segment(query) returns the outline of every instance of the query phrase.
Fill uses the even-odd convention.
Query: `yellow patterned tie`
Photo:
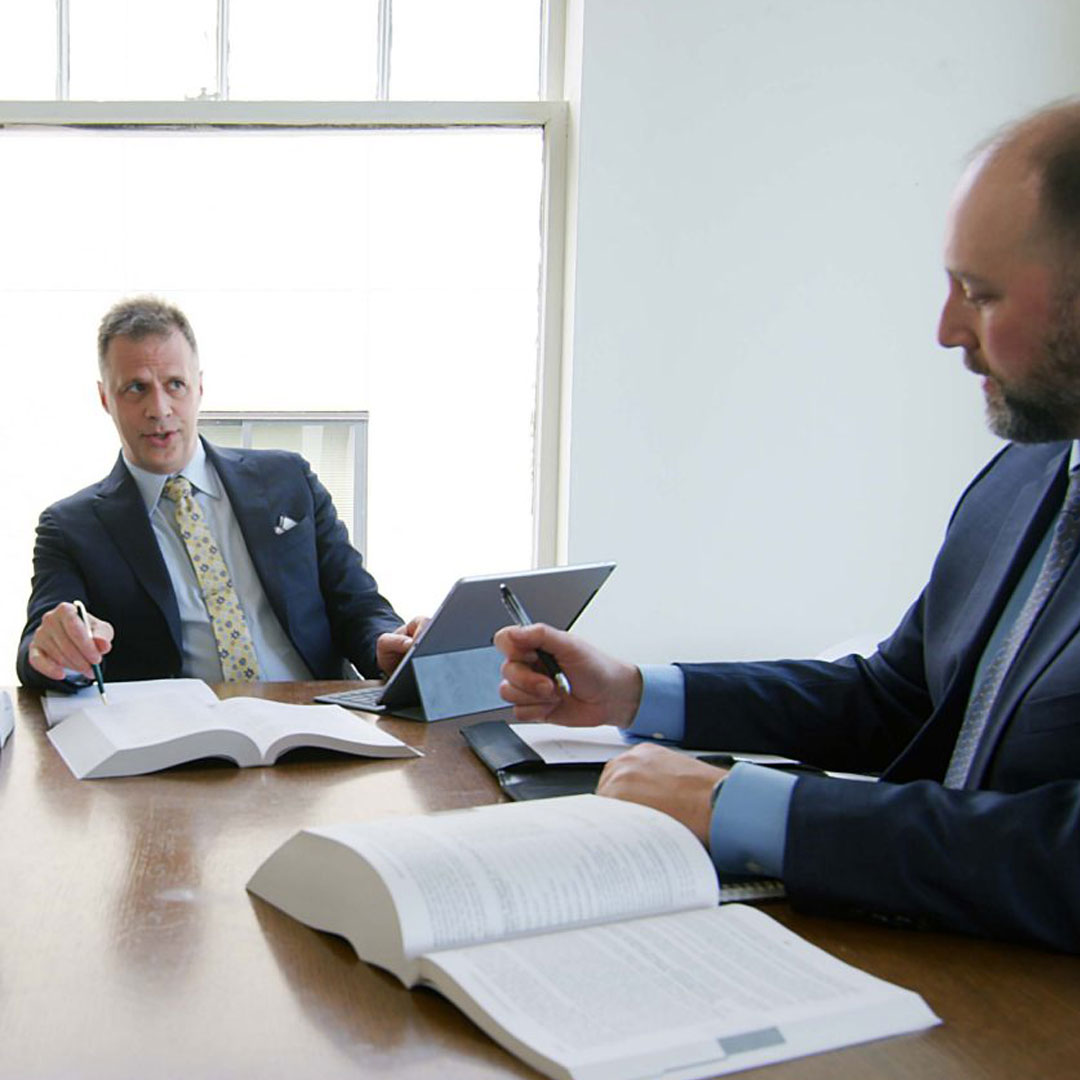
[[[256,681],[260,676],[253,644],[241,606],[226,565],[202,512],[194,499],[190,482],[184,476],[172,476],[164,483],[163,494],[175,504],[175,518],[194,570],[210,618],[225,681],[230,682]]]

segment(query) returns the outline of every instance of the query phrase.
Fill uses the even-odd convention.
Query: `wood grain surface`
[[[389,719],[380,724],[425,754],[419,759],[381,761],[299,750],[274,767],[244,769],[208,761],[145,777],[77,782],[47,740],[36,693],[15,690],[16,731],[0,754],[0,1078],[318,1078],[395,1076],[395,1080],[537,1076],[492,1042],[435,992],[404,989],[390,976],[359,961],[343,940],[310,930],[246,893],[245,882],[263,858],[301,827],[498,802],[498,786],[464,744],[458,729],[485,716],[431,724]],[[1077,958],[998,943],[799,915],[780,902],[766,909],[808,939],[854,965],[919,991],[945,1023],[936,1029],[758,1070],[751,1075],[784,1078],[1060,1078],[1080,1076],[1080,965]],[[313,683],[218,689],[305,703],[316,693],[358,684]]]

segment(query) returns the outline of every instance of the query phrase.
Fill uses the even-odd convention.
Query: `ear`
[[[109,409],[105,389],[103,382],[98,381],[97,386],[99,395],[99,399],[102,407],[109,414]]]

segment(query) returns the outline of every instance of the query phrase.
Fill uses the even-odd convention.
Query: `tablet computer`
[[[613,570],[615,563],[599,563],[461,578],[454,585],[386,683],[381,686],[316,696],[315,700],[430,721],[506,707],[498,693],[502,656],[492,643],[495,631],[512,623],[500,594],[500,585],[508,585],[534,622],[543,622],[562,630],[570,628]]]

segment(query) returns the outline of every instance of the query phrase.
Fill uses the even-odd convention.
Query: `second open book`
[[[738,904],[720,906],[716,873],[705,850],[689,830],[665,814],[636,804],[585,795],[302,830],[267,858],[248,883],[249,890],[309,926],[345,936],[361,958],[393,972],[407,987],[422,983],[435,987],[502,1045],[542,1072],[567,1080],[627,1080],[663,1076],[669,1080],[711,1076],[932,1025],[936,1019],[919,996],[846,965],[799,938],[760,911]]]
[[[235,697],[220,701],[207,684],[193,678],[109,684],[109,704],[103,704],[93,686],[69,697],[49,696],[44,702],[49,738],[77,779],[93,779],[142,774],[209,757],[222,757],[242,766],[271,765],[285,752],[302,747],[317,747],[365,757],[414,757],[418,752],[368,720],[338,706],[287,704],[254,697]]]

